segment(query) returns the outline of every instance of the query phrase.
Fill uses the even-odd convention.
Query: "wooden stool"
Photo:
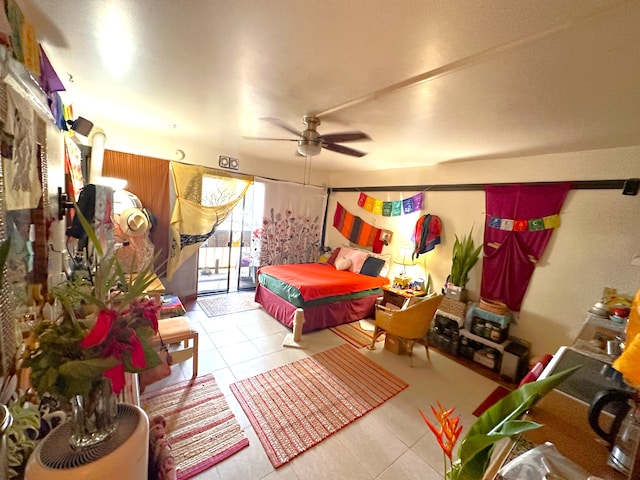
[[[156,348],[160,346],[160,336],[166,345],[178,344],[182,344],[182,348],[175,350],[169,350],[174,363],[180,363],[192,357],[192,378],[196,378],[198,366],[198,332],[191,328],[188,317],[183,316],[163,319],[159,319],[158,324],[159,335],[153,336],[153,344]]]

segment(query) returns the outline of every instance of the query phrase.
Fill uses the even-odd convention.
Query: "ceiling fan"
[[[303,121],[307,127],[304,131],[299,131],[276,118],[270,117],[265,117],[261,119],[267,121],[297,136],[297,139],[256,137],[242,137],[246,139],[256,140],[295,141],[298,143],[297,150],[297,154],[303,156],[315,156],[320,154],[322,148],[339,153],[357,157],[361,157],[367,154],[361,151],[338,144],[339,143],[362,140],[370,140],[370,138],[366,133],[358,131],[345,132],[323,135],[318,132],[317,129],[321,122],[319,118],[314,116],[304,116]]]

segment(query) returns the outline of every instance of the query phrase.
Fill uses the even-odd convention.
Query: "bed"
[[[365,259],[361,262],[353,262],[350,269],[337,268],[344,257],[336,257],[334,262],[330,260],[326,263],[313,263],[267,266],[258,269],[255,299],[267,312],[287,327],[292,328],[296,310],[300,307],[304,313],[303,333],[334,326],[374,316],[376,300],[383,295],[382,286],[390,283],[388,278],[377,273],[383,270],[384,260],[372,261],[366,258],[378,258],[364,252]],[[347,255],[351,249],[343,249],[343,255]],[[367,265],[376,263],[376,268],[368,268]]]

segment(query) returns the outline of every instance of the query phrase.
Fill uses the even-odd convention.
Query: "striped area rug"
[[[141,405],[151,419],[157,415],[162,415],[167,422],[166,430],[177,471],[177,480],[188,479],[227,458],[241,449],[249,445],[248,441],[219,388],[213,375],[209,374],[187,381],[178,383],[141,395]]]
[[[232,384],[230,388],[246,413],[274,467],[278,468],[300,454],[375,408],[407,387],[407,383],[384,369],[349,345],[345,344],[326,351]]]
[[[373,320],[359,320],[354,322],[343,324],[329,328],[332,332],[341,337],[341,338],[357,348],[361,348],[370,345],[373,334]],[[383,341],[385,337],[384,333],[378,337],[378,341]],[[362,327],[363,323],[367,326],[371,325],[371,330]]]

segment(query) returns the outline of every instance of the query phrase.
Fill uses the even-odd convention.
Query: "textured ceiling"
[[[344,0],[286,0],[181,1],[25,0],[25,9],[50,60],[67,88],[64,99],[73,104],[75,114],[88,118],[105,130],[109,149],[173,159],[177,148],[185,152],[187,162],[217,164],[218,154],[250,161],[301,162],[293,142],[245,140],[243,136],[296,138],[261,117],[275,117],[301,131],[303,115],[321,114],[320,133],[360,130],[369,134],[373,140],[346,144],[369,154],[360,159],[324,150],[314,160],[314,168],[327,171],[363,170],[424,165],[463,159],[497,158],[640,145],[640,3],[606,0],[416,1]]]

